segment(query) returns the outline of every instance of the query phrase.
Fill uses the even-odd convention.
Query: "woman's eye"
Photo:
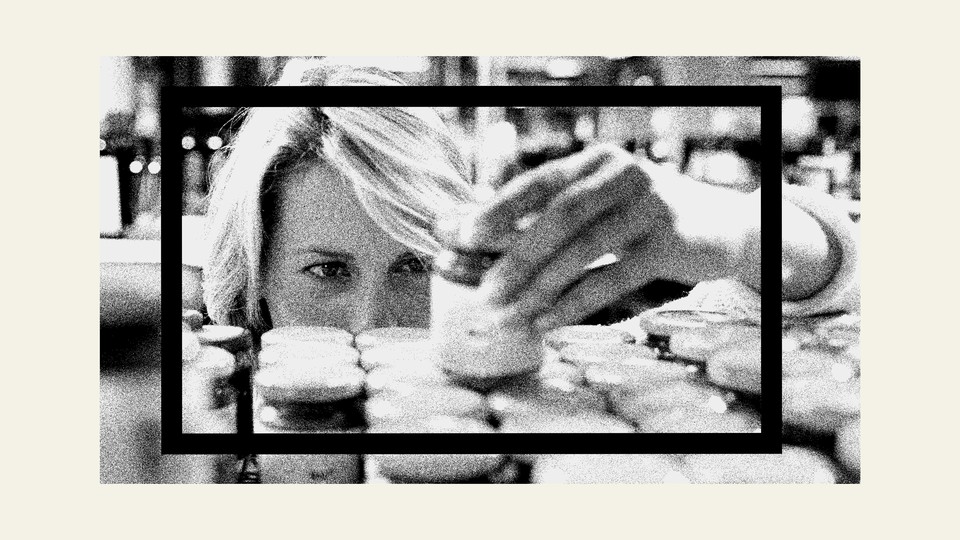
[[[394,273],[404,274],[427,273],[430,269],[429,262],[416,258],[411,258],[400,262],[395,266]]]
[[[309,273],[317,277],[324,278],[343,278],[350,277],[350,273],[347,265],[341,262],[331,262],[327,263],[322,263],[311,266],[306,269]]]

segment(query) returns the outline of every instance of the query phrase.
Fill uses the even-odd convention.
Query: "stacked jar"
[[[254,377],[254,433],[335,433],[358,432],[363,429],[359,413],[364,379],[363,371],[358,367],[359,354],[351,346],[354,337],[347,332],[333,327],[279,327],[263,334],[257,372]],[[303,455],[299,454],[285,455],[268,454],[258,456],[263,483],[359,483],[364,478],[360,455],[315,454]]]

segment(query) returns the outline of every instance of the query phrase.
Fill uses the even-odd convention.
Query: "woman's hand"
[[[502,307],[505,318],[533,319],[539,331],[575,322],[655,279],[667,279],[689,284],[724,277],[738,277],[759,290],[759,198],[702,184],[679,175],[641,165],[632,155],[612,145],[598,145],[578,154],[549,163],[514,179],[454,228],[448,223],[439,228],[444,240],[465,249],[500,251],[502,256],[485,276],[480,290],[494,306]],[[619,262],[587,273],[586,267],[603,255],[613,253]]]

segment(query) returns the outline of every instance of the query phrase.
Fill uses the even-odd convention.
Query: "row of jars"
[[[645,321],[643,336],[610,327],[576,326],[557,329],[544,339],[536,372],[497,377],[463,374],[436,360],[427,329],[379,328],[355,336],[341,329],[315,327],[279,327],[262,335],[258,356],[251,356],[255,432],[511,433],[752,432],[760,431],[760,328],[716,314],[700,312],[661,312]],[[779,455],[508,455],[494,454],[366,455],[257,455],[261,481],[282,483],[401,482],[573,482],[649,483],[654,482],[789,483],[856,481],[859,471],[859,321],[847,318],[787,322],[783,332],[784,435],[789,443]],[[214,353],[213,345],[247,340],[243,330],[194,324],[190,333],[200,345],[185,365],[184,429],[229,430],[236,412],[227,381],[240,365],[227,346]]]

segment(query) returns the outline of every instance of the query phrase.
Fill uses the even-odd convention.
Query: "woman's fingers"
[[[572,184],[589,175],[604,164],[608,157],[609,152],[605,147],[599,146],[568,157],[551,162],[516,177],[499,190],[491,200],[485,203],[472,218],[472,223],[466,224],[466,230],[460,240],[464,243],[460,246],[467,249],[476,249],[495,244],[504,236],[515,230],[517,222],[524,217],[549,205],[556,195]]]
[[[554,306],[534,320],[534,327],[541,333],[560,326],[577,323],[587,316],[605,307],[618,299],[657,278],[657,264],[648,247],[636,251],[630,256],[616,264],[611,265],[589,275],[560,297]]]
[[[633,238],[638,224],[636,214],[626,209],[620,209],[604,214],[590,226],[575,237],[572,242],[548,261],[542,269],[533,276],[527,284],[517,290],[515,304],[533,309],[543,309],[552,305],[561,294],[586,274],[586,267],[605,254],[612,253],[618,255],[623,254],[623,249]]]
[[[607,243],[619,243],[625,235],[636,235],[643,231],[626,227],[621,231],[604,230],[602,234],[593,234],[591,230],[603,215],[614,213],[619,209],[640,207],[644,204],[647,184],[645,175],[631,158],[609,153],[604,164],[592,174],[583,178],[558,194],[533,224],[510,248],[490,271],[485,281],[485,296],[491,303],[508,303],[531,280],[536,279],[550,261],[572,249],[582,251],[569,257],[576,260],[596,254]],[[588,234],[586,239],[576,240]]]

